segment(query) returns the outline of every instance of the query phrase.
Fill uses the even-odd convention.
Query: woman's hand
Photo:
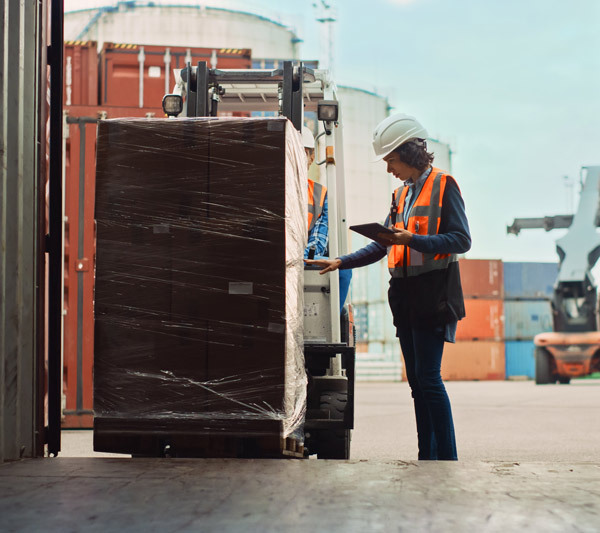
[[[394,245],[408,245],[412,238],[412,233],[404,229],[396,228],[391,228],[394,232],[394,234],[384,233],[379,233],[377,236],[380,240],[382,244],[389,246]]]
[[[324,269],[320,271],[321,275],[328,272],[332,272],[338,269],[341,265],[341,260],[339,259],[329,260],[331,259],[322,259],[316,260],[304,259],[305,263],[308,265],[315,265]]]

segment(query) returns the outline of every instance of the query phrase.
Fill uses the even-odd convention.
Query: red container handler
[[[81,105],[98,105],[98,53],[96,41],[64,41],[64,61],[63,102],[64,106]]]
[[[185,67],[188,61],[194,66],[200,61],[206,61],[211,68],[232,69],[242,69],[251,68],[251,51],[247,49],[194,48],[130,44],[104,43],[100,56],[100,101],[102,105],[138,107],[160,107],[164,95],[173,91],[175,81],[172,70]]]
[[[162,116],[162,109],[117,108],[93,106],[71,106],[66,109],[68,130],[65,147],[65,239],[64,272],[64,340],[63,345],[64,367],[63,383],[65,398],[62,423],[63,428],[91,428],[93,424],[93,392],[92,375],[94,356],[94,331],[93,308],[95,240],[94,222],[96,157],[96,135],[97,123],[100,118],[143,117],[147,115]]]
[[[504,334],[504,307],[503,300],[477,299],[465,299],[465,303],[466,317],[458,322],[456,337],[457,340],[499,340],[503,338]]]
[[[461,279],[464,297],[470,299],[475,298],[498,299],[503,299],[503,264],[501,260],[460,259],[459,263],[460,267]]]

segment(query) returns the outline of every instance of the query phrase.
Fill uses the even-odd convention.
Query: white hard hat
[[[428,134],[424,127],[413,117],[405,114],[395,114],[388,117],[379,123],[375,129],[373,135],[373,146],[376,156],[374,161],[378,161],[406,142],[412,139],[426,139]]]
[[[314,149],[315,147],[315,142],[314,137],[312,133],[307,126],[302,126],[302,136],[303,146],[306,148]]]

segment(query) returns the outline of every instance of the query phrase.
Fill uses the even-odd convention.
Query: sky
[[[328,0],[336,9],[334,67],[337,83],[373,90],[388,98],[395,111],[411,114],[419,119],[433,138],[449,143],[453,152],[452,170],[465,199],[474,245],[466,257],[502,259],[506,261],[557,261],[554,241],[566,231],[527,230],[517,237],[506,235],[506,227],[517,217],[534,217],[572,213],[578,197],[581,167],[600,164],[600,0]],[[301,50],[304,59],[323,59],[314,4],[321,0],[228,0],[205,2],[177,1],[181,3],[206,3],[256,12],[294,26],[303,41]],[[65,10],[114,3],[108,0],[65,0]]]

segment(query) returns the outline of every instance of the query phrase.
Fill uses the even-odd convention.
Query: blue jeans
[[[444,343],[444,335],[442,330],[433,328],[412,328],[408,326],[400,326],[397,330],[404,358],[407,379],[411,388],[415,411],[418,439],[418,460],[457,460],[457,454],[453,421],[450,402],[442,380],[440,372]]]

